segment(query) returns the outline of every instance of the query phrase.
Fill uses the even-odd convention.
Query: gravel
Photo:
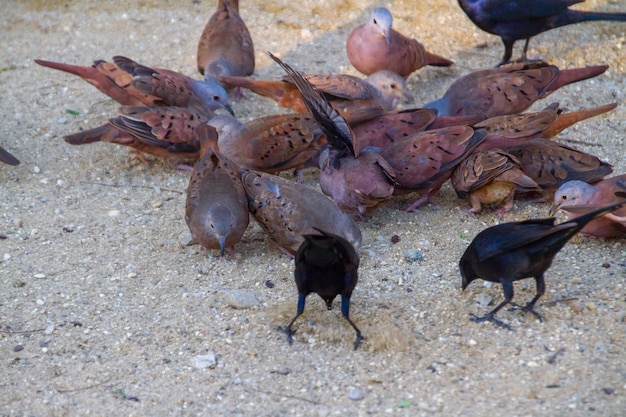
[[[626,408],[626,248],[623,241],[578,237],[565,246],[546,275],[547,291],[536,307],[545,319],[543,323],[521,312],[502,310],[498,316],[514,330],[469,321],[469,313],[482,314],[502,299],[501,286],[474,283],[461,293],[457,261],[475,234],[501,221],[488,210],[476,218],[461,211],[466,205],[447,184],[430,204],[414,214],[401,211],[412,198],[394,200],[360,224],[363,234],[360,280],[352,298],[351,317],[367,339],[353,352],[354,333],[335,306],[330,312],[318,297],[309,297],[304,315],[294,324],[294,343],[290,347],[277,327],[286,325],[295,313],[297,298],[293,277],[293,262],[268,241],[259,226],[252,222],[235,254],[223,257],[189,244],[183,210],[189,174],[173,170],[160,160],[147,164],[131,159],[127,149],[107,144],[69,146],[62,135],[98,125],[115,115],[118,105],[76,77],[36,66],[34,57],[85,65],[120,53],[150,65],[169,68],[195,76],[196,41],[215,3],[186,1],[98,2],[79,0],[68,2],[31,0],[6,2],[2,18],[0,143],[23,162],[19,167],[0,166],[0,267],[0,348],[2,352],[1,415],[201,415],[260,416],[402,415],[621,416]],[[365,18],[374,5],[364,0],[240,2],[255,42],[258,78],[276,78],[284,74],[264,53],[270,50],[298,69],[315,73],[341,72],[357,75],[348,62],[343,46],[350,29]],[[437,98],[457,76],[496,64],[503,52],[499,39],[477,30],[452,0],[386,2],[396,17],[395,27],[418,38],[429,50],[455,60],[454,68],[423,68],[408,80],[417,104]],[[556,100],[569,111],[625,99],[625,24],[593,22],[547,32],[531,41],[530,56],[543,58],[563,68],[605,63],[611,68],[599,78],[561,89],[532,108],[537,110]],[[616,173],[626,172],[624,148],[626,111],[622,105],[607,115],[584,122],[563,133],[565,137],[603,146],[576,145],[612,163]],[[232,106],[244,121],[285,110],[251,93]],[[548,206],[517,201],[505,222],[547,215]],[[531,300],[535,290],[532,279],[515,283],[516,302]],[[589,0],[576,8],[617,11],[623,3]],[[304,184],[316,186],[316,171],[305,172]]]

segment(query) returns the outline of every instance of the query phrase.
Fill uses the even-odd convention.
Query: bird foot
[[[284,328],[282,326],[278,326],[277,329],[279,331],[286,334],[287,336],[287,341],[289,345],[292,345],[293,344],[293,340],[292,335],[296,332],[292,330],[291,329],[290,327]]]
[[[365,338],[360,332],[357,332],[356,339],[354,343],[354,350],[358,350],[357,349],[359,346],[361,341],[366,339]]]
[[[510,303],[514,306],[510,308],[509,307],[509,311],[522,310],[520,311],[529,313],[533,314],[540,322],[543,322],[543,319],[541,315],[533,309],[533,305],[530,304],[530,303],[524,306],[514,303]]]
[[[481,322],[489,321],[498,326],[501,327],[505,328],[509,330],[513,329],[507,324],[495,318],[493,314],[486,314],[485,316],[479,317],[474,314],[470,314],[471,318],[469,320],[478,323],[483,323]]]

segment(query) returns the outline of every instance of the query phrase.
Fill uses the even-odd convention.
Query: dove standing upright
[[[239,174],[240,168],[222,155],[217,149],[217,133],[214,128],[205,124],[196,130],[202,149],[202,156],[192,171],[187,192],[185,219],[193,237],[201,246],[207,249],[219,249],[223,256],[225,248],[234,246],[241,239],[247,228],[249,221],[249,214],[246,195]]]
[[[525,39],[525,44],[520,61],[527,61],[526,54],[530,38],[543,32],[551,29],[571,24],[588,21],[626,21],[626,13],[607,13],[572,10],[569,7],[575,4],[584,2],[584,0],[458,0],[459,5],[476,26],[485,31],[500,37],[504,45],[505,51],[499,66],[510,61],[514,43],[518,40]]]
[[[567,182],[557,189],[554,196],[554,203],[550,211],[550,215],[554,215],[557,211],[562,210],[567,213],[570,219],[581,214],[579,209],[589,210],[615,202],[620,200],[615,195],[615,191],[626,191],[626,174],[616,176],[605,179],[592,185],[580,180],[575,180]],[[622,208],[612,213],[595,219],[588,223],[580,232],[586,234],[601,237],[626,237],[626,208]]]
[[[358,281],[359,256],[353,246],[342,237],[316,229],[317,234],[304,234],[304,239],[295,256],[295,268],[294,275],[298,293],[297,313],[285,328],[279,327],[278,330],[286,333],[288,342],[292,345],[292,335],[296,332],[291,329],[295,321],[304,311],[306,297],[311,293],[317,293],[325,302],[328,310],[331,310],[333,301],[337,295],[341,295],[341,313],[356,332],[354,347],[355,351],[364,338],[361,332],[349,317],[350,301],[352,293]]]
[[[531,313],[541,320],[541,316],[533,308],[538,299],[545,293],[544,273],[550,267],[555,256],[570,239],[592,220],[618,209],[626,204],[626,193],[622,192],[618,194],[622,201],[595,210],[566,222],[555,225],[555,218],[535,219],[517,222],[504,223],[485,229],[474,238],[462,256],[459,265],[462,278],[462,289],[465,290],[468,285],[477,278],[502,284],[505,300],[481,318],[472,314],[472,321],[480,322],[491,321],[495,324],[509,328],[509,326],[494,318],[497,312],[512,301],[514,294],[513,282],[519,280],[531,277],[535,279],[537,291],[535,297],[521,309]]]
[[[396,72],[406,79],[410,74],[426,65],[437,66],[449,66],[453,64],[450,60],[428,52],[419,42],[400,33],[392,28],[392,22],[393,18],[389,10],[381,7],[373,10],[367,22],[353,29],[348,38],[346,46],[348,57],[351,63],[359,72],[368,75],[380,70],[390,70]]]
[[[219,0],[215,11],[207,23],[200,37],[197,50],[197,63],[198,71],[208,80],[217,81],[217,77],[222,75],[235,76],[248,76],[254,72],[255,64],[255,59],[253,43],[249,31],[239,13],[238,0]]]

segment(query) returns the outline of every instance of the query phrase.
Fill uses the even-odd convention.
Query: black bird
[[[461,258],[459,265],[462,278],[462,290],[477,278],[502,284],[505,300],[482,318],[472,314],[472,321],[478,322],[489,321],[506,328],[510,327],[493,316],[508,303],[521,307],[511,302],[514,296],[513,282],[526,278],[534,278],[536,282],[536,295],[522,310],[532,313],[542,322],[542,317],[532,308],[545,291],[544,273],[550,266],[555,256],[562,247],[589,222],[595,218],[614,211],[626,204],[626,200],[595,210],[566,222],[554,226],[555,218],[535,219],[500,224],[486,229],[479,233],[470,244]],[[626,198],[626,193],[617,191],[615,195],[621,198]]]
[[[321,234],[308,234],[302,235],[305,239],[297,251],[295,258],[295,280],[298,291],[298,297],[297,314],[285,328],[278,327],[279,331],[286,333],[288,343],[292,345],[292,336],[294,332],[291,328],[296,319],[303,313],[305,306],[305,299],[311,293],[317,293],[326,303],[328,310],[332,310],[332,303],[337,295],[341,295],[341,313],[357,333],[354,345],[355,351],[363,338],[361,332],[349,318],[350,299],[358,279],[359,256],[353,246],[342,237],[316,229]]]
[[[19,163],[21,162],[5,149],[0,146],[0,161],[13,166],[21,164]]]
[[[571,5],[584,2],[584,0],[458,0],[459,5],[470,19],[482,30],[500,36],[505,48],[502,60],[498,65],[504,64],[510,61],[514,44],[517,40],[525,39],[521,61],[526,61],[526,54],[530,38],[551,29],[571,24],[588,21],[626,21],[626,13],[608,13],[581,11],[569,9]]]

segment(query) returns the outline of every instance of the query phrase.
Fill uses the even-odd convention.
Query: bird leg
[[[297,314],[289,323],[285,328],[278,325],[277,330],[287,334],[287,341],[291,346],[293,342],[292,335],[296,332],[291,329],[293,324],[299,316],[303,313],[305,305],[306,294],[300,293],[299,292],[298,297]]]
[[[341,300],[341,310],[344,317],[353,328],[356,332],[356,338],[354,344],[354,350],[357,350],[360,344],[361,340],[365,339],[361,332],[357,327],[351,320],[349,317],[350,295],[342,295]]]
[[[535,277],[537,291],[535,297],[528,303],[523,307],[513,303],[512,304],[519,309],[524,312],[528,312],[532,314],[541,322],[543,322],[542,316],[537,312],[533,308],[538,299],[545,293],[545,283],[543,275],[539,275],[541,276]]]
[[[514,295],[514,290],[512,282],[503,280],[501,280],[502,285],[505,298],[506,299],[491,311],[485,315],[481,317],[476,316],[475,314],[471,314],[471,321],[479,323],[489,321],[501,327],[511,330],[511,327],[507,324],[495,318],[495,314],[506,305],[511,303]]]
[[[513,46],[515,41],[506,40],[502,37],[502,43],[503,41],[505,51],[502,59],[496,66],[496,68],[506,64],[510,62],[512,55]]]

